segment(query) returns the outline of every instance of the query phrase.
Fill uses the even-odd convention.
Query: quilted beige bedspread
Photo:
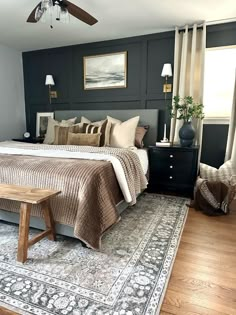
[[[123,199],[113,168],[112,164],[107,161],[49,157],[9,154],[0,154],[0,182],[9,184],[28,185],[40,188],[48,188],[62,190],[61,194],[52,200],[52,209],[55,221],[64,224],[74,227],[74,235],[93,249],[100,249],[102,233],[119,220],[119,215],[116,209],[116,204]],[[136,202],[136,194],[146,188],[146,180],[141,167],[140,163],[136,154],[128,150],[103,148],[96,148],[72,146],[50,146],[50,149],[78,152],[90,151],[91,152],[111,154],[119,160],[123,168],[132,199],[132,204]],[[0,209],[16,212],[19,212],[19,203],[0,199]],[[13,143],[8,143],[8,146],[14,148],[24,148],[36,150],[47,150],[49,145],[37,145]],[[41,216],[41,212],[39,206],[34,206],[32,210],[32,215],[37,216]],[[3,142],[0,146],[7,146]]]

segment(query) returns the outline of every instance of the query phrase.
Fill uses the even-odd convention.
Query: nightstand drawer
[[[150,166],[154,172],[157,171],[158,173],[163,171],[166,172],[170,169],[177,172],[183,172],[190,167],[190,169],[192,164],[193,158],[193,152],[184,152],[163,151],[153,150],[153,152],[150,156]]]
[[[187,184],[191,184],[192,182],[192,174],[191,170],[184,173],[182,172],[161,172],[156,174],[156,181],[160,183],[168,183],[173,184],[171,183],[180,184],[184,183]],[[152,174],[152,180],[154,179],[155,181],[155,173],[154,176]]]
[[[182,161],[184,159],[185,161],[192,160],[193,155],[193,151],[179,150],[167,149],[165,150],[157,148],[153,148],[151,149],[152,155],[152,157],[164,160],[172,161],[174,160],[178,162]]]

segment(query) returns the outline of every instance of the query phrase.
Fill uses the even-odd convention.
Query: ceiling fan
[[[98,22],[95,18],[85,11],[79,7],[72,3],[67,0],[42,0],[34,9],[29,16],[27,20],[27,22],[32,23],[36,23],[41,20],[43,16],[49,13],[52,17],[52,13],[51,13],[53,8],[57,9],[56,16],[56,20],[59,21],[68,21],[69,19],[69,14],[90,25],[93,25]],[[53,28],[52,24],[50,28]]]

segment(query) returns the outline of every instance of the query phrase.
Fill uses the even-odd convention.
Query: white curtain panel
[[[193,97],[195,102],[203,102],[203,91],[204,69],[204,63],[206,43],[206,25],[204,23],[200,25],[194,24],[189,31],[189,25],[186,25],[184,31],[179,29],[177,26],[175,29],[175,41],[174,64],[173,91],[173,96],[179,95],[180,97],[191,96]],[[175,118],[171,119],[170,142],[179,143],[179,130],[183,123],[184,122]],[[196,131],[195,144],[201,144],[202,136],[202,122],[200,119],[193,121],[193,125]]]
[[[235,76],[235,81],[234,92],[232,108],[231,116],[230,121],[228,136],[227,145],[226,149],[225,162],[229,160],[231,160],[234,167],[236,170],[236,73]]]

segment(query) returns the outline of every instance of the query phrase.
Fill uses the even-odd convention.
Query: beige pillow
[[[79,123],[83,124],[86,123],[87,124],[91,124],[92,123],[94,125],[101,126],[105,121],[105,119],[100,121],[92,122],[88,119],[86,117],[82,116],[81,118],[81,122]]]
[[[61,126],[69,126],[73,125],[73,121],[72,123],[71,120],[65,120],[61,122],[59,122],[50,117],[48,119],[48,123],[47,130],[43,144],[53,144],[55,136],[54,129],[54,127],[58,125]]]
[[[100,139],[101,133],[92,134],[78,133],[73,133],[69,132],[68,135],[67,145],[79,145],[92,146],[96,146],[98,147],[100,143]]]
[[[110,135],[110,146],[112,147],[125,148],[133,147],[135,144],[135,138],[136,130],[139,120],[139,116],[134,117],[124,122],[120,122],[122,121],[116,119],[109,116],[107,116],[108,122],[112,123]]]
[[[93,123],[89,124],[90,123],[84,123],[83,126],[82,132],[88,134],[101,133],[100,142],[100,146],[107,146],[109,145],[110,137],[111,123],[109,123],[107,119],[100,125],[97,125]]]
[[[75,124],[77,117],[72,118],[67,120],[62,120],[61,123],[65,123],[69,122],[73,124]]]
[[[82,132],[83,128],[83,124],[79,123],[75,124],[73,126],[73,133],[82,133],[83,131]]]

